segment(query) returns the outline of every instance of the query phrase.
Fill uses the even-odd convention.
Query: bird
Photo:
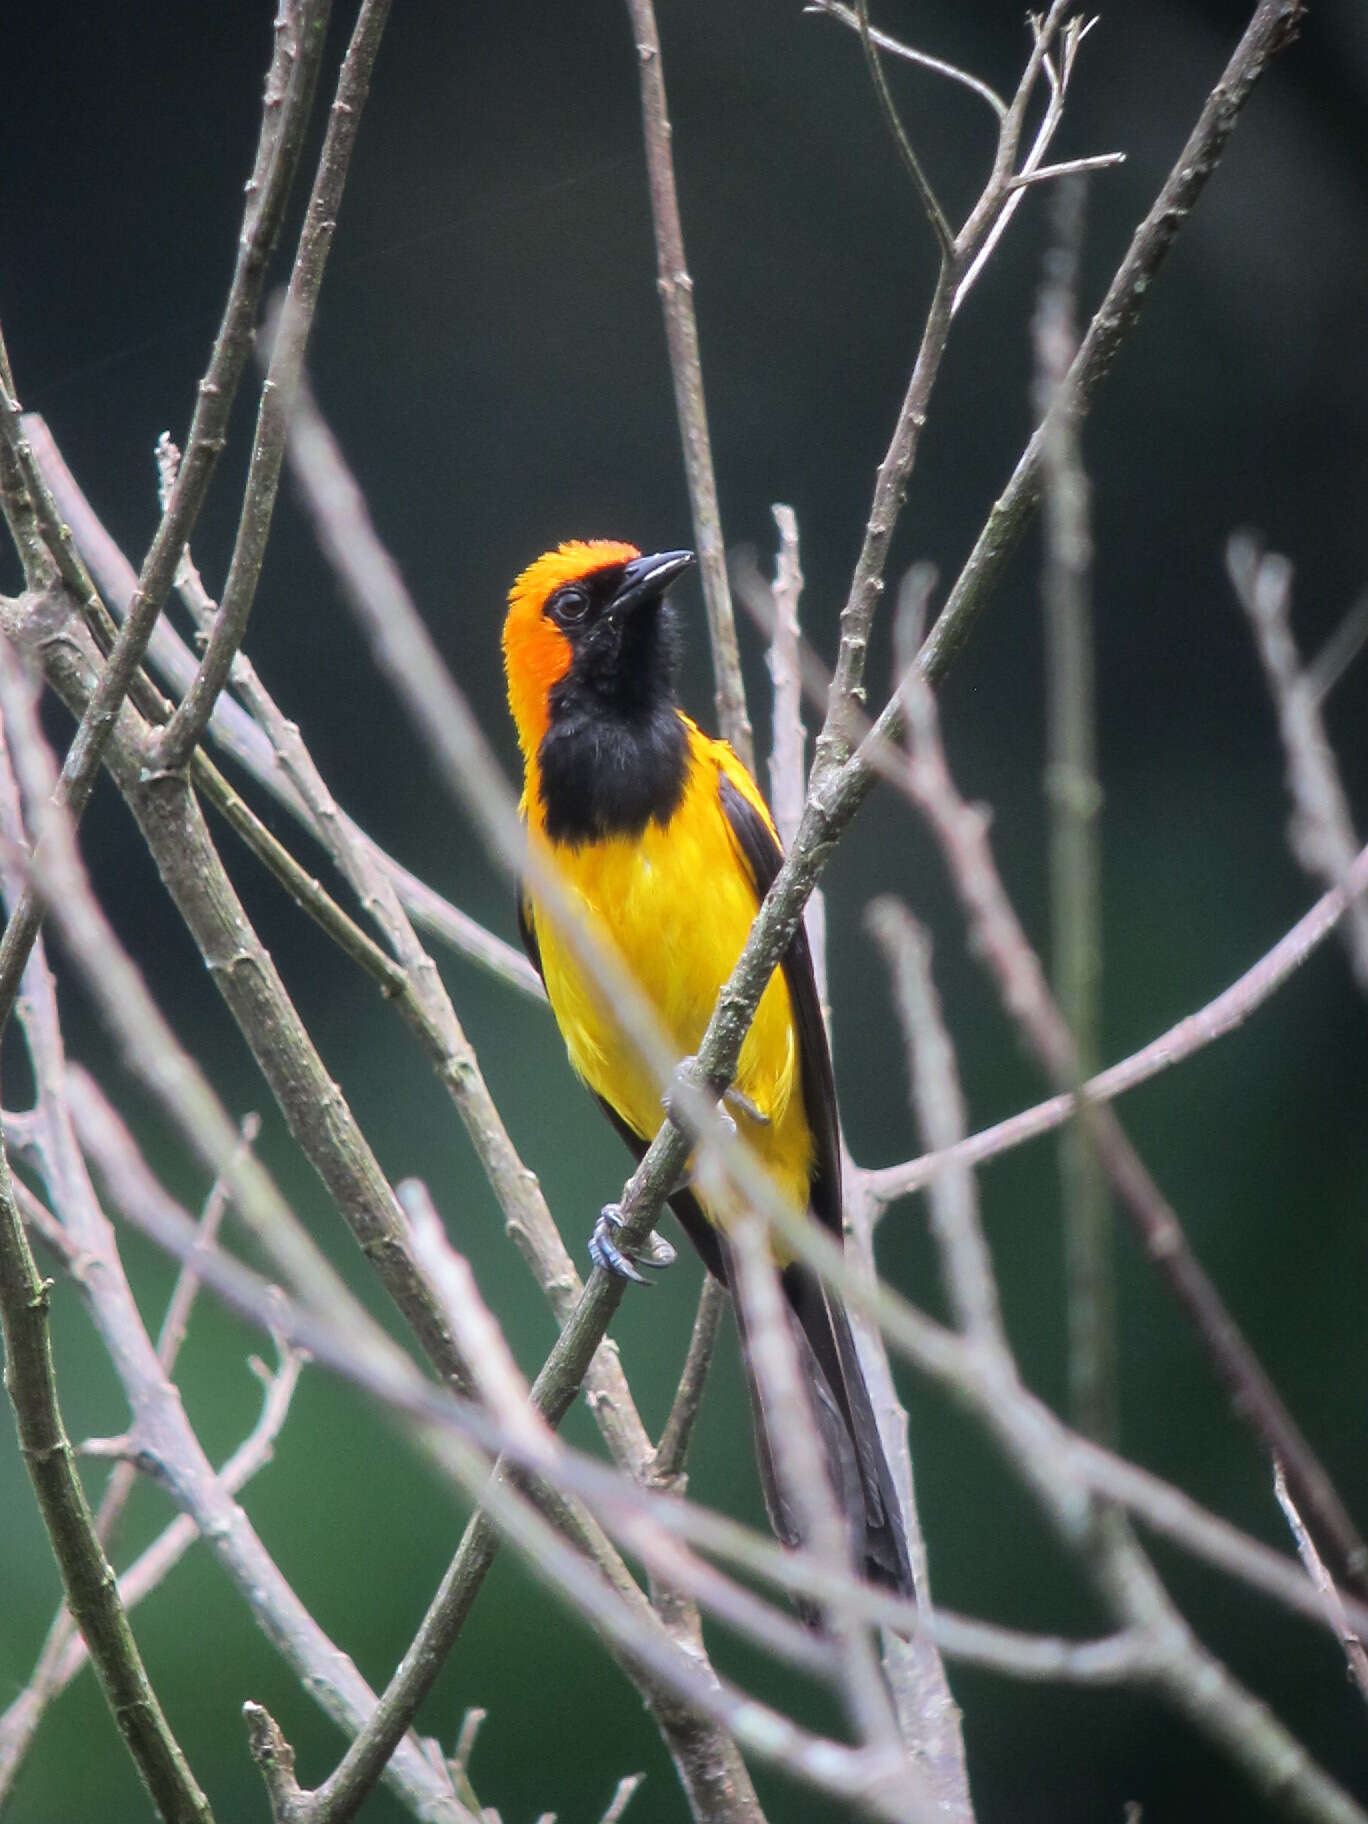
[[[626,541],[595,539],[564,542],[523,569],[511,588],[502,641],[509,703],[525,772],[520,809],[530,845],[592,930],[607,938],[647,999],[681,1059],[695,1052],[782,859],[782,847],[761,791],[731,746],[704,733],[676,701],[681,632],[669,589],[696,561],[687,549],[646,555]],[[843,1234],[838,1120],[831,1060],[807,939],[801,924],[757,1006],[724,1106],[781,1197],[841,1240]],[[904,1523],[848,1318],[838,1296],[774,1238],[773,1248],[826,1471],[846,1524],[855,1572],[906,1598],[914,1594]],[[639,1160],[665,1118],[660,1088],[537,893],[535,868],[518,883],[518,922],[524,946],[544,985],[573,1067]],[[734,1280],[727,1230],[741,1212],[732,1194],[684,1183],[669,1204],[708,1270],[726,1286]],[[748,1352],[744,1312],[736,1305],[764,1499],[775,1534],[788,1547],[802,1544],[802,1528],[776,1477],[765,1409]],[[609,1203],[595,1224],[589,1251],[596,1266],[646,1284],[640,1266],[667,1265],[675,1251],[656,1236],[632,1256],[617,1245],[621,1213]],[[804,1620],[821,1625],[818,1605],[799,1603]]]

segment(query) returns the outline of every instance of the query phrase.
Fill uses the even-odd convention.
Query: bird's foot
[[[770,1118],[748,1097],[734,1085],[725,1092],[724,1101],[732,1108],[750,1122],[762,1127],[770,1127]]]
[[[589,1242],[589,1254],[595,1265],[618,1276],[642,1285],[650,1285],[651,1281],[639,1271],[637,1263],[655,1270],[666,1268],[676,1261],[677,1252],[671,1243],[653,1230],[633,1255],[618,1247],[616,1237],[623,1224],[622,1208],[614,1202],[603,1207]]]
[[[736,1120],[726,1111],[730,1109],[758,1127],[768,1127],[771,1119],[737,1085],[730,1085],[724,1093],[718,1112],[718,1119],[734,1138],[738,1131]],[[688,1126],[681,1114],[682,1101],[680,1090],[697,1089],[696,1058],[691,1056],[681,1060],[662,1099],[662,1105],[667,1115],[680,1126]]]

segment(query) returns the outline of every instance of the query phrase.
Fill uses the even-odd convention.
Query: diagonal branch
[[[720,730],[747,767],[753,770],[752,735],[745,697],[709,436],[691,278],[687,270],[671,149],[672,128],[669,121],[659,36],[652,0],[626,0],[639,63],[644,136],[661,299],[713,660],[716,709]]]
[[[196,675],[157,746],[157,763],[171,771],[186,764],[203,734],[247,628],[269,536],[288,427],[343,192],[376,57],[389,12],[390,0],[363,0],[341,70],[291,276],[277,324],[269,368],[263,384],[248,477],[220,611]],[[325,7],[309,26],[321,44],[325,32],[327,12]]]
[[[150,635],[172,586],[181,552],[199,515],[224,440],[231,409],[248,357],[263,283],[300,153],[320,57],[327,0],[279,0],[275,55],[267,80],[261,133],[247,197],[236,263],[211,360],[199,387],[181,475],[149,549],[127,617],[85,709],[61,770],[59,792],[72,817],[80,817],[96,779],[122,703],[138,671]],[[28,890],[12,912],[0,943],[0,1031],[6,1025],[42,915],[36,896]],[[6,396],[0,415],[0,435],[9,435],[18,423],[17,405]],[[42,490],[35,490],[34,508],[43,515]],[[12,453],[23,468],[27,452],[13,447]],[[61,547],[65,542],[55,530],[48,541]]]
[[[1292,631],[1290,609],[1292,570],[1287,558],[1263,552],[1254,534],[1236,533],[1227,544],[1227,570],[1240,603],[1250,622],[1275,706],[1286,759],[1288,786],[1294,809],[1290,830],[1291,849],[1308,872],[1332,887],[1346,884],[1358,847],[1346,797],[1321,717],[1318,691],[1310,673],[1303,668]],[[1343,928],[1356,981],[1368,993],[1368,902],[1360,895],[1349,897]]]
[[[905,130],[888,86],[877,44],[871,30],[867,0],[855,0],[856,23],[872,85],[883,117],[939,246],[943,260],[952,258],[955,247],[955,235]]]

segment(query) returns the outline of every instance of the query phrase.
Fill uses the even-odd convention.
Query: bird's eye
[[[560,590],[551,598],[548,609],[552,617],[560,626],[565,627],[576,625],[583,621],[590,605],[588,593],[581,588],[570,586]]]

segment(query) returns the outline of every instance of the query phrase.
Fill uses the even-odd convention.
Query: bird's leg
[[[651,1281],[638,1270],[636,1263],[658,1270],[670,1266],[677,1259],[677,1250],[664,1238],[653,1230],[634,1255],[630,1255],[617,1245],[616,1236],[623,1224],[621,1205],[609,1202],[603,1208],[589,1240],[589,1254],[595,1265],[618,1276],[642,1285],[650,1285]]]

